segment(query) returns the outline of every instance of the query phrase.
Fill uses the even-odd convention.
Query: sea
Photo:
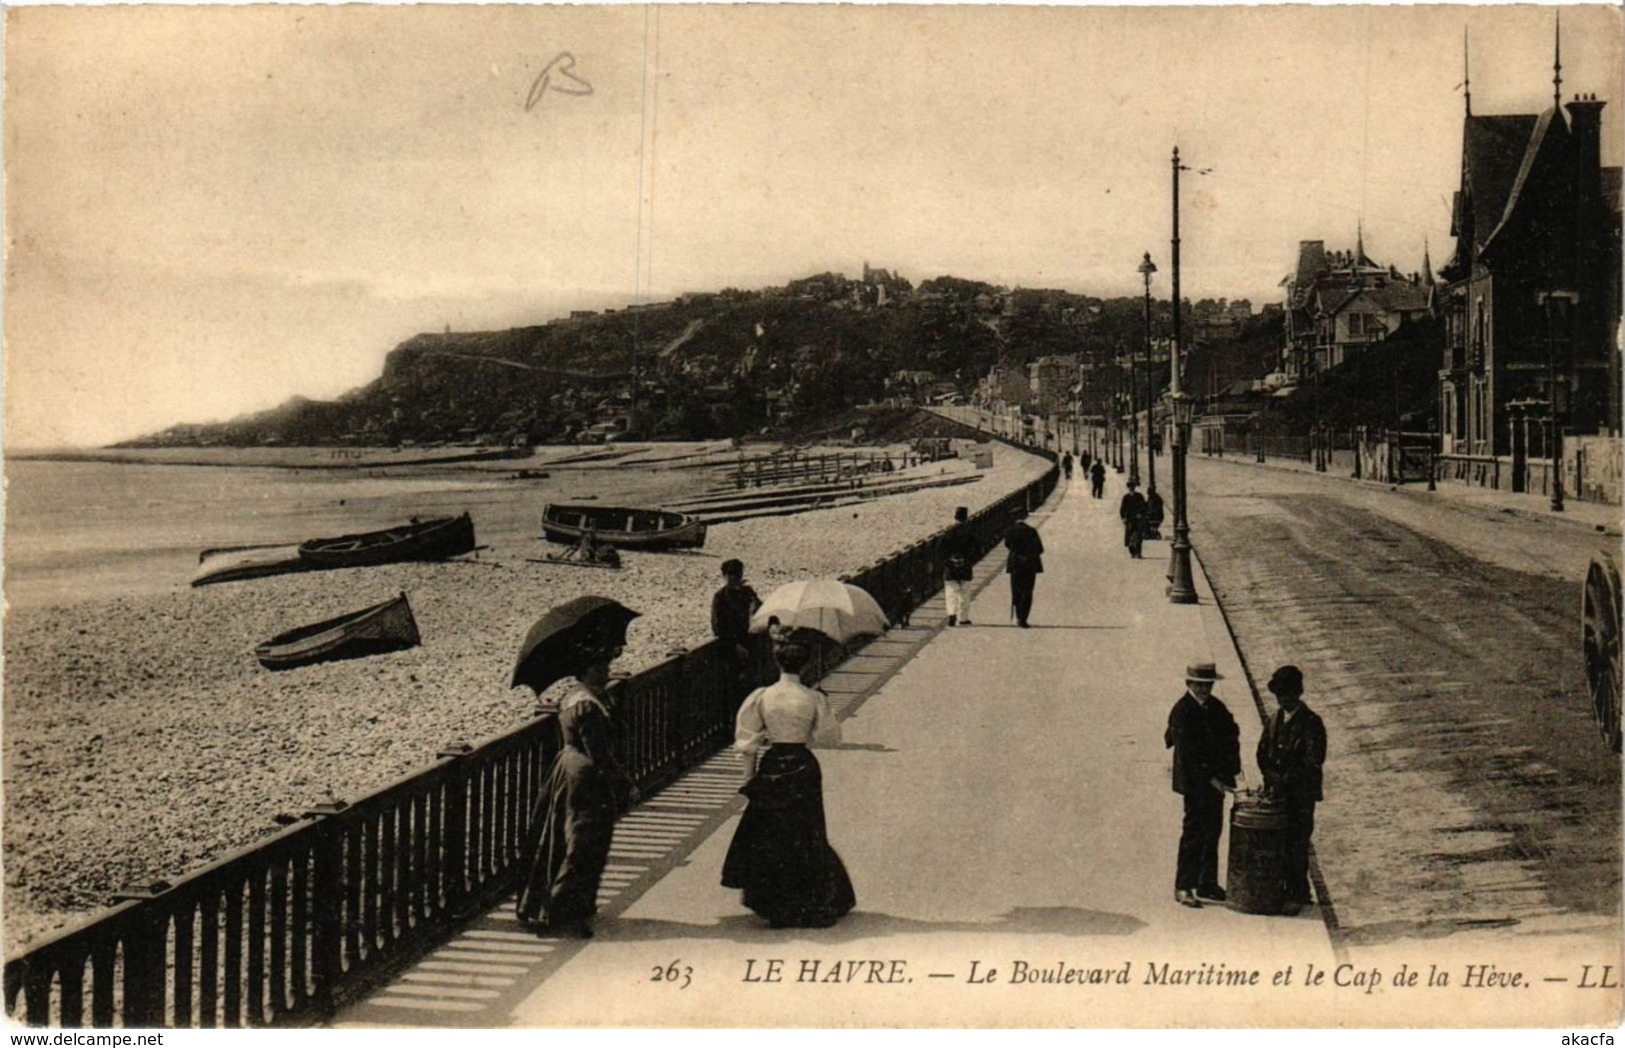
[[[473,513],[478,542],[509,544],[539,540],[541,511],[549,500],[626,499],[657,505],[682,493],[695,482],[693,473],[659,470],[647,457],[641,464],[606,462],[555,467],[592,449],[551,447],[527,458],[479,462],[433,462],[422,451],[403,454],[380,449],[192,449],[7,456],[4,467],[4,596],[8,610],[157,594],[187,588],[205,549],[253,545],[292,545],[309,539],[383,529],[410,519]],[[673,445],[657,453],[682,458],[703,446]]]
[[[188,586],[202,549],[227,546],[285,543],[392,526],[412,516],[446,515],[498,499],[512,485],[494,473],[369,475],[366,471],[268,468],[250,465],[177,465],[131,462],[8,458],[5,464],[4,594],[8,610],[159,593]],[[531,519],[531,530],[539,528],[539,505],[512,509]]]

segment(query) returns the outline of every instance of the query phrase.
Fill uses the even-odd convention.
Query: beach
[[[723,558],[738,557],[760,594],[793,579],[852,572],[948,525],[959,504],[976,511],[1040,475],[1048,465],[1039,458],[996,445],[992,468],[978,471],[964,458],[914,467],[920,476],[978,476],[976,482],[895,495],[845,507],[712,525],[703,550],[665,554],[626,552],[619,572],[533,562],[558,548],[538,538],[541,504],[573,497],[654,505],[720,482],[720,470],[695,469],[710,449],[635,452],[615,461],[583,462],[561,451],[526,462],[333,471],[311,478],[268,467],[94,464],[126,479],[122,493],[82,464],[40,463],[33,477],[8,465],[7,600],[4,643],[5,937],[7,954],[100,908],[120,888],[170,880],[277,831],[279,823],[329,799],[353,800],[429,765],[443,747],[502,734],[537,714],[538,697],[506,685],[525,629],[551,605],[588,592],[610,596],[641,612],[615,670],[633,673],[709,639],[709,603]],[[453,561],[308,572],[195,588],[185,585],[201,547],[337,534],[466,509],[473,514],[481,550]],[[405,652],[271,673],[256,663],[253,647],[284,630],[385,600],[404,591],[411,602],[424,642]],[[70,474],[84,490],[57,499],[89,506],[73,518],[38,501],[33,514],[14,522],[14,509],[39,495],[27,488]],[[548,479],[520,478],[515,467],[546,468]],[[153,537],[150,551],[115,537]]]

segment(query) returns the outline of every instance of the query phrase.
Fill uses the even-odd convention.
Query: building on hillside
[[[914,290],[910,282],[884,268],[873,268],[865,260],[862,270],[862,279],[852,287],[853,302],[860,307],[877,307],[889,305],[895,301],[908,298]]]
[[[1441,271],[1445,332],[1440,361],[1438,403],[1443,451],[1468,456],[1513,456],[1512,489],[1524,487],[1519,463],[1525,456],[1550,454],[1541,440],[1554,392],[1558,418],[1568,432],[1620,434],[1618,325],[1620,320],[1620,169],[1602,167],[1600,143],[1603,102],[1589,94],[1562,105],[1559,64],[1552,106],[1537,114],[1474,115],[1468,91],[1464,121],[1460,185],[1453,202],[1454,254]]]
[[[1079,361],[1076,355],[1048,355],[1033,361],[1028,367],[1030,402],[1041,412],[1047,414],[1061,409],[1072,402],[1079,379]]]
[[[1027,370],[1017,365],[995,364],[979,385],[977,395],[979,403],[991,407],[1001,404],[1012,406],[1024,406],[1030,399],[1030,381]]]

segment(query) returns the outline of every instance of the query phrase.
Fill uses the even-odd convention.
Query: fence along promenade
[[[123,894],[114,906],[86,923],[51,936],[4,964],[6,1013],[30,1025],[55,1027],[198,1028],[303,1025],[318,1023],[444,939],[450,931],[512,890],[520,871],[526,825],[559,744],[556,720],[550,712],[474,746],[458,744],[438,754],[432,765],[353,802],[318,806],[295,825],[181,878]],[[735,697],[715,641],[618,682],[617,741],[625,767],[648,796],[731,741]],[[844,578],[868,591],[891,613],[923,604],[942,585],[937,550],[946,528]],[[1052,462],[1043,476],[972,516],[968,524],[980,557],[992,549],[1017,515],[1047,500],[1057,481],[1056,454],[1004,441]],[[820,679],[848,654],[833,644],[818,653],[811,674]],[[759,647],[755,655],[764,670],[769,654]]]

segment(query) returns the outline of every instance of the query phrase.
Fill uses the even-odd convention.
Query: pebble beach
[[[459,560],[300,573],[190,589],[172,557],[121,569],[132,581],[125,593],[98,591],[83,599],[17,600],[8,574],[4,648],[4,926],[6,954],[100,909],[119,888],[174,878],[263,838],[319,801],[355,799],[427,766],[444,746],[497,736],[536,715],[539,702],[528,690],[507,688],[517,646],[530,624],[551,605],[588,592],[610,596],[639,611],[616,669],[631,674],[709,639],[708,614],[722,559],[738,556],[747,566],[747,579],[763,596],[785,581],[853,571],[948,525],[955,505],[976,511],[1041,475],[1047,463],[1000,445],[989,469],[978,471],[964,458],[918,467],[924,476],[977,475],[977,482],[894,495],[853,506],[711,525],[704,550],[665,554],[626,552],[619,572],[534,562],[556,548],[539,539],[540,501],[589,488],[606,502],[622,489],[642,498],[675,498],[700,486],[704,475],[646,464],[635,471],[612,463],[553,471],[556,491],[494,483],[491,469],[445,467],[435,478],[432,512],[470,508],[483,549]],[[272,673],[257,665],[252,648],[276,633],[387,599],[402,591],[409,596],[424,642],[408,651]],[[420,491],[369,495],[366,511],[389,522],[426,511]],[[307,537],[323,534],[338,506],[357,508],[337,483],[323,493],[320,527],[313,513]]]

